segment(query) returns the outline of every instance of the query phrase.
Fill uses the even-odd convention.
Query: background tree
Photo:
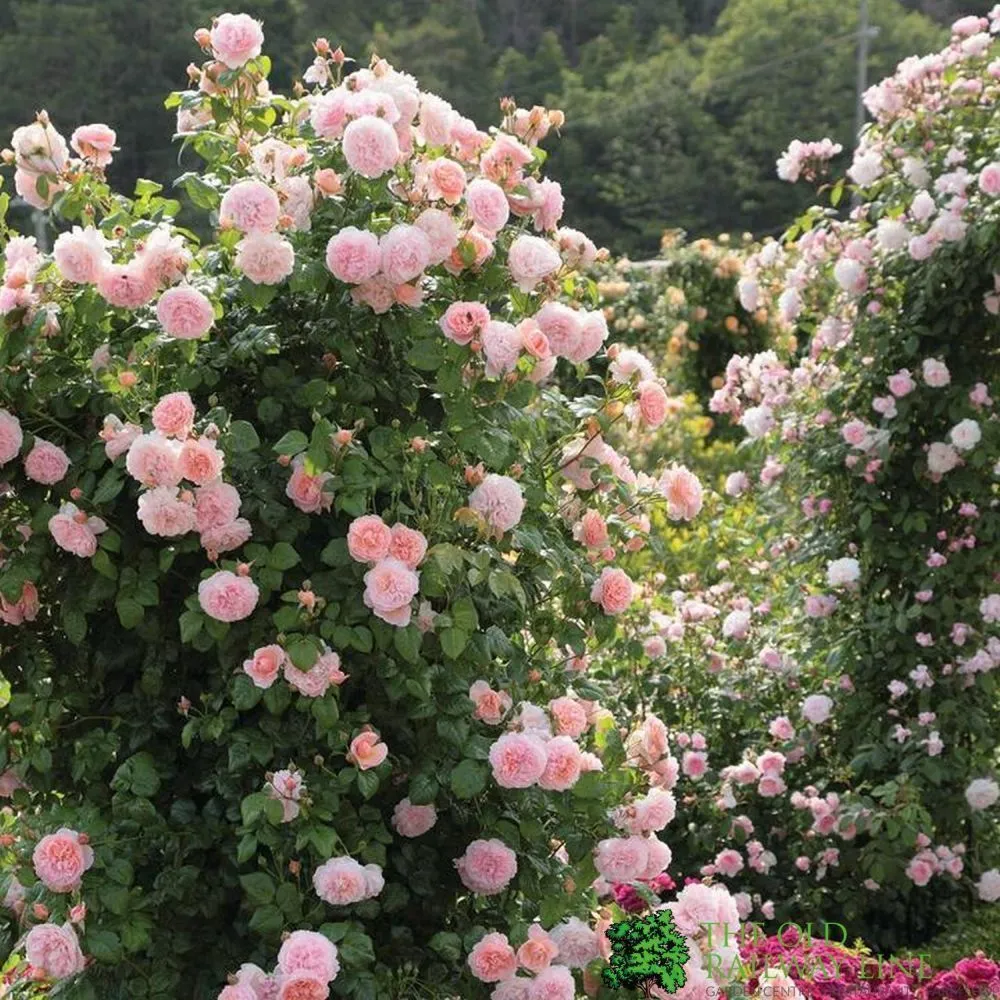
[[[716,122],[724,149],[718,151],[734,201],[729,211],[754,233],[782,229],[790,211],[803,210],[809,198],[778,179],[774,159],[792,138],[831,137],[849,150],[853,145],[857,16],[857,5],[835,0],[731,0],[720,16],[715,33],[705,47],[696,88]],[[896,0],[871,0],[871,23],[879,29],[872,41],[868,76],[873,83],[890,74],[901,59],[915,53],[937,49],[946,39],[946,33],[919,13],[907,13]]]
[[[673,914],[668,910],[659,910],[641,918],[634,918],[614,924],[606,932],[612,946],[612,953],[603,975],[605,984],[613,988],[640,988],[644,997],[650,997],[654,987],[658,986],[669,993],[674,993],[686,983],[686,977],[683,966],[690,958],[689,950],[683,937],[674,925]]]

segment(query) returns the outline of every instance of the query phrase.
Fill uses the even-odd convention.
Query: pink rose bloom
[[[926,886],[936,871],[936,866],[933,861],[919,854],[910,861],[905,870],[905,875],[916,885],[920,887]]]
[[[273,684],[282,668],[286,663],[286,655],[281,646],[274,644],[255,649],[251,659],[245,660],[243,664],[243,669],[257,687],[267,689]]]
[[[116,133],[106,124],[97,123],[78,127],[71,135],[70,146],[84,159],[90,160],[99,167],[107,166],[112,160],[112,152],[116,150]]]
[[[517,972],[517,958],[505,934],[494,932],[485,935],[473,948],[468,957],[468,965],[474,976],[482,982],[492,983],[512,978]]]
[[[666,642],[661,636],[656,635],[646,639],[643,644],[643,648],[645,655],[651,659],[657,659],[665,655],[667,647]]]
[[[58,193],[66,187],[65,182],[51,175],[45,176],[48,183],[48,192],[44,198],[39,192],[37,185],[41,175],[25,169],[17,168],[14,174],[14,184],[16,193],[22,197],[28,204],[37,209],[42,210],[48,209],[54,201]]]
[[[280,975],[275,978],[276,991],[275,1000],[328,1000],[329,994],[329,989],[327,985],[311,975],[297,973],[289,976]]]
[[[66,503],[61,506],[59,512],[49,520],[48,529],[54,541],[63,549],[82,558],[91,558],[97,551],[97,536],[108,529],[104,521],[96,517],[89,517],[72,503]]]
[[[559,356],[575,360],[580,354],[583,335],[583,323],[585,314],[558,302],[548,302],[536,313],[534,318],[549,342],[552,352]]]
[[[286,494],[297,508],[306,513],[316,513],[330,509],[333,501],[332,493],[325,491],[322,486],[332,478],[331,474],[325,472],[315,476],[309,475],[305,470],[303,456],[297,456],[293,462],[293,471],[286,488]]]
[[[191,262],[191,253],[186,249],[183,237],[172,232],[168,225],[161,224],[145,238],[144,243],[136,258],[158,286],[172,285],[181,280]]]
[[[482,331],[482,345],[486,363],[485,368],[487,376],[494,377],[513,371],[521,354],[523,343],[520,330],[511,324],[500,321],[490,321]]]
[[[35,847],[32,858],[35,874],[50,891],[59,893],[72,892],[80,888],[83,874],[94,864],[94,853],[83,835],[66,828],[61,828],[55,833],[43,837]]]
[[[238,14],[224,13],[214,20],[210,35],[214,57],[231,69],[238,69],[246,63],[260,55],[264,37],[261,23],[246,14]]]
[[[349,122],[344,131],[342,145],[344,155],[350,168],[364,177],[371,179],[380,177],[395,167],[400,155],[400,148],[397,135],[391,125],[381,118],[368,115]]]
[[[810,722],[814,724],[821,724],[827,720],[832,712],[833,704],[832,700],[826,695],[817,694],[808,696],[802,703],[802,715]]]
[[[637,880],[648,866],[648,846],[645,838],[636,836],[625,838],[611,838],[600,841],[596,847],[595,865],[599,874],[610,882],[632,882]]]
[[[409,838],[419,837],[433,828],[437,820],[437,812],[434,804],[420,805],[413,805],[408,798],[404,798],[394,809],[392,819],[392,824],[395,830],[402,836]]]
[[[430,200],[442,200],[453,206],[458,204],[466,187],[466,176],[464,167],[455,161],[446,157],[440,157],[418,164],[416,175],[418,182]]]
[[[379,272],[381,265],[381,254],[377,236],[373,233],[351,226],[341,230],[330,239],[327,245],[325,258],[327,268],[337,279],[350,284],[360,284],[374,278]]]
[[[295,930],[285,939],[278,954],[277,967],[279,972],[284,975],[302,974],[311,976],[325,984],[335,979],[340,970],[337,947],[327,938],[318,932],[304,930]]]
[[[469,692],[469,697],[475,704],[473,717],[491,725],[498,725],[512,706],[512,699],[506,691],[494,691],[485,680],[478,680],[471,685]]]
[[[700,512],[703,502],[703,491],[699,479],[685,467],[674,464],[661,475],[658,485],[666,500],[668,517],[672,520],[692,520]]]
[[[559,965],[554,965],[544,970],[529,981],[526,1000],[573,1000],[576,995],[576,989],[572,974],[569,969]]]
[[[537,360],[544,362],[552,358],[551,348],[547,338],[534,320],[529,318],[518,324],[516,328],[520,334],[524,350]]]
[[[356,561],[366,563],[374,563],[388,556],[393,533],[378,515],[366,515],[353,520],[348,530],[347,541],[349,554]]]
[[[736,904],[728,890],[721,886],[710,886],[699,883],[690,883],[683,888],[674,901],[666,906],[673,913],[676,927],[682,934],[693,935],[704,930],[704,925],[711,923],[718,925],[725,924],[734,933],[739,929],[739,916]]]
[[[477,178],[468,185],[465,194],[467,210],[474,223],[486,234],[493,237],[506,225],[510,214],[510,207],[505,191],[492,181],[482,178]]]
[[[706,756],[703,752],[690,750],[684,752],[681,763],[681,768],[683,773],[694,780],[696,780],[703,776],[707,770],[707,760]]]
[[[153,409],[152,420],[155,429],[167,437],[186,438],[193,428],[196,412],[190,396],[187,392],[175,392],[163,396]]]
[[[248,234],[237,244],[236,251],[235,266],[251,281],[256,284],[276,285],[282,282],[293,272],[295,256],[292,244],[275,232],[263,233],[255,231]]]
[[[795,731],[794,727],[788,718],[784,716],[779,716],[772,720],[769,725],[769,734],[777,739],[785,741],[793,739],[795,735]]]
[[[53,257],[57,267],[65,280],[75,283],[95,283],[102,271],[112,263],[111,257],[107,250],[107,241],[99,230],[91,226],[84,228],[75,225],[72,231],[61,233],[55,241],[53,248]]]
[[[22,586],[20,597],[15,603],[11,603],[0,594],[0,620],[9,625],[18,626],[27,621],[34,621],[40,608],[37,587],[30,581],[26,581]],[[0,773],[0,787],[3,783],[3,775]]]
[[[549,935],[558,950],[557,956],[558,964],[567,968],[583,969],[600,955],[600,944],[597,932],[577,917],[569,917],[552,928]]]
[[[14,459],[19,453],[23,443],[23,433],[18,418],[6,410],[0,408],[0,466],[4,465]]]
[[[230,525],[236,520],[241,506],[241,498],[236,488],[229,484],[217,480],[195,490],[195,517],[196,527],[199,532],[204,533]]]
[[[349,677],[341,670],[341,662],[338,654],[324,647],[324,651],[308,671],[302,671],[295,667],[289,658],[285,657],[283,665],[284,676],[289,685],[306,697],[319,698],[326,693],[331,685],[339,686]]]
[[[310,110],[310,122],[318,137],[328,139],[338,138],[342,135],[347,119],[347,105],[350,94],[342,88],[338,88],[319,96],[313,101]]]
[[[547,751],[545,742],[537,735],[529,733],[510,732],[500,736],[490,749],[489,758],[494,778],[502,788],[527,788],[537,783],[545,770],[547,762]]]
[[[305,790],[305,786],[301,774],[295,771],[285,769],[275,772],[265,788],[270,797],[280,801],[283,810],[282,823],[290,822],[298,816],[300,811],[299,801]]]
[[[933,358],[929,358],[924,360],[922,367],[922,375],[925,382],[929,386],[935,388],[943,387],[949,384],[951,380],[950,372],[945,363]]]
[[[67,474],[70,464],[69,458],[63,450],[57,446],[36,436],[33,447],[24,460],[24,470],[28,478],[43,485],[53,485],[61,481]]]
[[[347,757],[348,761],[355,764],[359,770],[370,770],[380,765],[386,758],[388,754],[388,746],[381,742],[379,734],[373,731],[365,731],[354,738],[351,743]]]
[[[539,924],[532,924],[528,930],[528,939],[517,949],[517,960],[521,967],[537,974],[549,966],[558,953],[558,948],[549,935]]]
[[[391,539],[388,554],[403,563],[412,570],[416,569],[422,562],[426,554],[428,543],[422,532],[410,528],[400,523],[395,523],[391,530]]]
[[[638,397],[638,409],[644,423],[651,428],[656,428],[663,424],[666,418],[668,410],[668,399],[667,394],[661,385],[656,381],[648,380],[639,383],[636,389]]]
[[[494,895],[503,891],[516,875],[518,867],[515,853],[498,839],[472,841],[469,845],[464,854],[454,862],[462,883],[471,891],[479,895]]]
[[[412,281],[421,275],[430,262],[432,254],[431,244],[427,236],[419,227],[401,224],[395,226],[379,240],[381,259],[381,271],[390,283],[397,285]]]
[[[493,530],[499,536],[514,528],[520,522],[525,504],[522,488],[516,481],[506,476],[490,474],[471,493],[469,499],[469,507],[482,515]]]
[[[129,450],[133,442],[142,435],[142,428],[134,424],[123,424],[115,415],[109,415],[105,419],[99,438],[105,442],[105,452],[110,461],[114,461]]]
[[[181,500],[178,487],[157,487],[140,495],[137,507],[138,518],[148,533],[163,537],[177,537],[194,530],[196,523],[195,511],[192,503]]]
[[[178,457],[178,465],[183,478],[199,486],[203,486],[219,478],[224,468],[225,458],[214,440],[207,438],[196,439],[190,438],[183,442]]]
[[[249,521],[243,518],[238,518],[228,523],[200,531],[200,542],[212,561],[216,560],[219,554],[235,550],[251,539],[253,531]]]
[[[522,292],[531,292],[541,280],[558,271],[562,264],[561,256],[548,241],[536,236],[523,235],[516,238],[509,250],[507,263],[512,277]]]
[[[157,430],[135,438],[129,449],[126,461],[126,469],[133,478],[146,487],[168,486],[178,486],[182,478],[180,459],[181,446],[178,442],[168,439]]]
[[[901,398],[907,395],[916,388],[916,383],[912,378],[909,371],[903,368],[888,378],[888,387],[893,396]]]
[[[538,781],[538,786],[546,790],[565,791],[575,785],[580,776],[582,768],[582,757],[580,749],[570,736],[564,735],[551,738],[546,745],[546,767]]]
[[[255,611],[259,597],[259,589],[249,577],[239,576],[229,571],[218,571],[210,577],[200,582],[198,590],[199,603],[203,611],[213,619],[224,622],[233,622],[245,619]]]
[[[379,618],[398,627],[406,627],[409,623],[411,615],[410,603],[419,590],[419,574],[398,559],[388,557],[381,560],[365,574],[364,580],[366,587],[363,597],[365,603]]]
[[[179,285],[164,291],[157,303],[157,319],[166,334],[171,337],[185,340],[198,339],[206,335],[214,324],[215,318],[214,307],[208,298],[201,292],[187,285]]]
[[[344,906],[359,902],[368,896],[368,884],[365,869],[351,857],[339,857],[330,859],[316,869],[313,878],[314,888],[319,898],[332,905]]]
[[[50,923],[40,924],[31,928],[25,939],[25,958],[30,965],[41,972],[45,978],[55,981],[69,978],[83,971],[85,962],[76,934],[70,923],[66,922],[61,927]]]
[[[156,293],[156,280],[140,260],[136,259],[128,264],[112,264],[104,266],[97,277],[96,286],[99,293],[109,304],[116,307],[134,310],[150,302]]]
[[[653,880],[666,871],[672,860],[672,852],[668,845],[655,836],[646,838],[649,860],[646,868],[639,878],[645,880]]]
[[[787,790],[787,786],[780,776],[773,774],[766,774],[761,776],[757,786],[757,791],[760,796],[766,798],[775,797],[783,793]]]
[[[486,306],[476,302],[455,302],[450,305],[440,320],[441,329],[447,338],[460,345],[465,346],[480,335],[490,321],[490,315]]]
[[[992,162],[983,167],[978,177],[978,184],[981,190],[986,194],[993,196],[1000,194],[1000,163]]]
[[[573,535],[576,540],[588,548],[595,549],[602,549],[608,544],[609,536],[606,521],[598,511],[593,509],[587,509],[573,528]]]
[[[555,727],[557,735],[565,735],[575,739],[579,737],[587,730],[589,723],[586,709],[578,700],[564,695],[549,702],[548,709],[555,723]]]
[[[416,219],[414,224],[423,231],[428,238],[431,249],[431,256],[430,261],[431,265],[441,264],[449,258],[459,242],[459,232],[457,224],[449,213],[435,208],[427,208]]]
[[[723,875],[730,877],[734,876],[740,872],[744,867],[744,861],[739,852],[733,849],[723,849],[716,857],[713,863],[717,871]]]
[[[591,602],[600,604],[604,613],[610,615],[623,613],[631,604],[635,596],[635,588],[631,580],[623,570],[617,568],[605,567],[602,571],[601,575],[593,584],[590,595]]]

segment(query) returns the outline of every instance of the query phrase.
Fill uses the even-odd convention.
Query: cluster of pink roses
[[[69,908],[69,920],[62,925],[52,922],[37,923],[28,930],[23,945],[26,959],[37,978],[58,981],[73,977],[83,970],[86,963],[74,925],[82,923],[86,915],[86,905],[79,901]],[[33,851],[32,860],[35,875],[48,891],[60,894],[79,893],[83,876],[94,865],[94,852],[86,835],[67,828],[62,828],[39,839]],[[20,915],[24,907],[24,888],[13,878],[2,905]],[[33,915],[45,921],[49,914],[48,907],[36,902]]]
[[[329,995],[329,985],[340,973],[340,965],[337,946],[321,933],[307,930],[295,930],[285,937],[279,950],[276,968],[269,974],[255,965],[248,963],[243,965],[219,994],[218,1000],[259,1000],[263,997],[274,997],[278,1000],[325,1000]]]
[[[226,457],[217,444],[218,429],[211,424],[199,436],[194,433],[196,411],[188,392],[173,392],[162,397],[152,410],[153,431],[135,435],[127,447],[125,464],[128,472],[144,489],[138,499],[138,518],[150,534],[170,539],[198,530],[202,545],[214,561],[223,553],[239,548],[253,535],[250,522],[239,516],[241,498],[236,488],[221,479]],[[194,489],[182,486],[184,480]]]
[[[267,690],[281,673],[291,687],[306,697],[315,698],[322,697],[331,686],[341,686],[349,677],[343,672],[339,655],[324,644],[315,661],[306,671],[296,667],[280,645],[274,644],[256,649],[250,658],[244,661],[243,669],[257,687]]]

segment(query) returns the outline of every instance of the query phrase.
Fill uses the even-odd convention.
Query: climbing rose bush
[[[14,188],[58,227],[52,251],[5,229],[0,341],[0,671],[9,720],[0,738],[3,901],[19,975],[88,998],[488,997],[568,1000],[585,981],[593,992],[603,946],[595,904],[619,882],[657,878],[671,862],[660,833],[674,820],[677,803],[656,777],[672,758],[662,723],[615,718],[601,703],[607,689],[586,674],[588,650],[611,647],[638,591],[619,558],[645,546],[654,516],[665,532],[701,510],[701,483],[678,463],[638,474],[625,454],[629,433],[661,418],[658,374],[634,348],[603,358],[607,329],[585,271],[600,255],[584,234],[563,226],[560,185],[543,177],[541,140],[563,120],[560,112],[503,105],[501,126],[484,131],[381,59],[357,70],[324,40],[294,97],[271,93],[261,25],[244,14],[225,14],[195,36],[207,60],[190,71],[192,89],[171,95],[185,172],[178,183],[213,235],[202,243],[175,221],[182,204],[145,179],[130,198],[110,189],[103,171],[117,151],[115,131],[100,123],[80,127],[67,142],[44,112],[13,136]],[[735,920],[724,889],[711,902]]]
[[[733,357],[709,409],[740,424],[756,457],[737,494],[758,476],[783,483],[793,501],[783,516],[790,543],[785,554],[795,589],[776,587],[768,600],[783,610],[774,623],[749,630],[754,651],[801,685],[802,713],[825,737],[806,750],[787,803],[810,811],[816,839],[798,862],[802,873],[817,871],[816,845],[830,841],[839,871],[822,871],[844,917],[884,950],[927,940],[951,915],[1000,898],[996,831],[996,669],[1000,662],[997,508],[1000,444],[997,429],[1000,257],[997,238],[997,47],[1000,7],[988,17],[961,18],[945,51],[908,61],[865,95],[874,123],[867,129],[844,180],[824,186],[831,206],[816,205],[793,229],[784,245],[769,242],[747,262],[740,297],[769,305],[804,346],[797,356],[771,351]],[[848,188],[857,200],[848,214],[836,210]]]

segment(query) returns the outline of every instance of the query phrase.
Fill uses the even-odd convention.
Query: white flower
[[[827,581],[832,587],[853,585],[860,577],[860,568],[858,560],[850,557],[845,557],[830,562],[827,569]]]
[[[949,384],[951,380],[950,372],[945,363],[933,358],[928,358],[923,361],[922,368],[923,379],[928,386],[935,388],[939,388]]]
[[[910,237],[910,232],[904,223],[898,220],[888,219],[883,219],[878,222],[876,237],[879,246],[888,251],[898,250],[906,246]]]
[[[981,615],[986,623],[994,623],[1000,620],[1000,593],[987,595],[980,603],[979,610]]]
[[[1000,872],[996,869],[990,869],[982,874],[979,881],[976,884],[978,895],[981,900],[988,902],[994,902],[1000,899]]]
[[[807,696],[802,703],[801,711],[804,717],[813,724],[820,724],[826,721],[832,712],[833,702],[828,696],[820,694]]]
[[[740,422],[751,438],[758,439],[765,436],[775,425],[774,415],[770,407],[764,405],[753,407],[746,410]]]
[[[978,444],[982,437],[982,433],[978,422],[972,419],[964,419],[952,428],[949,435],[952,443],[959,451],[969,451]]]
[[[994,804],[1000,796],[1000,787],[993,779],[980,778],[972,781],[968,786],[965,792],[965,796],[970,808],[977,811],[986,809]]]
[[[743,308],[750,312],[754,311],[757,307],[759,299],[759,286],[755,279],[747,277],[742,277],[738,283],[737,287],[739,300]]]
[[[748,633],[751,619],[751,615],[749,611],[734,610],[728,614],[723,623],[722,628],[723,637],[741,639],[745,638]]]
[[[852,181],[861,187],[866,187],[870,185],[882,175],[883,169],[880,153],[869,151],[855,156],[853,164],[847,172]]]
[[[941,442],[935,442],[930,445],[927,458],[929,471],[935,475],[943,475],[956,467],[960,461],[958,453],[952,446]]]

